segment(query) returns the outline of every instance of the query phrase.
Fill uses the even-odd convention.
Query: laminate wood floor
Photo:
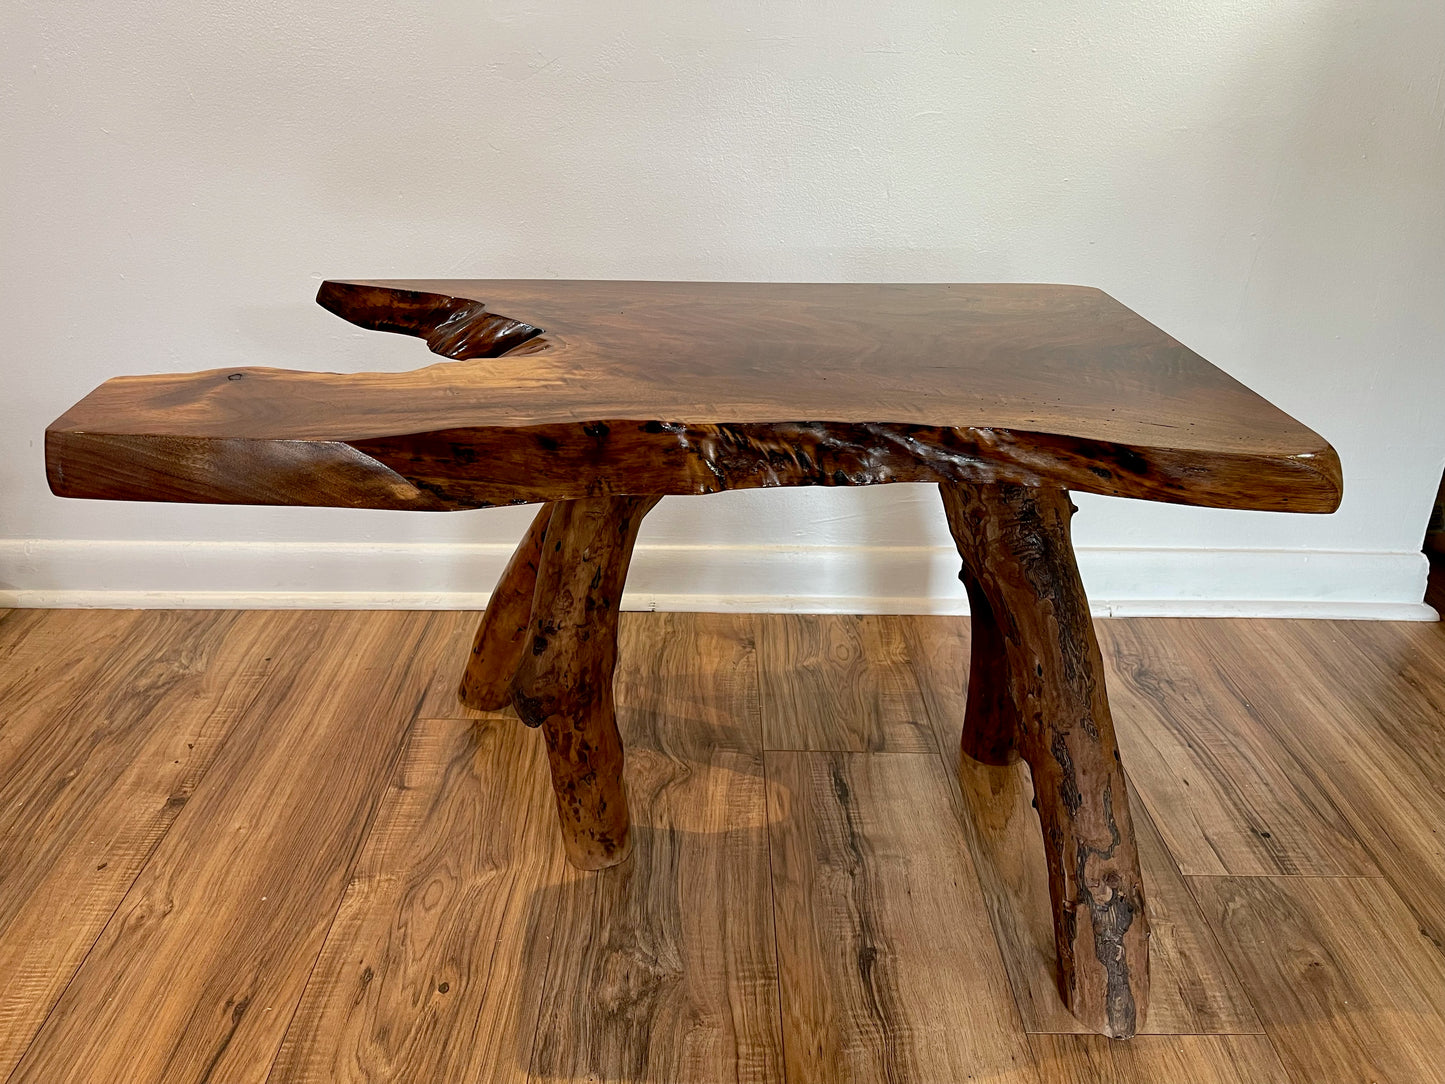
[[[1056,999],[1043,853],[1026,769],[958,765],[969,622],[953,618],[675,614],[624,614],[617,692],[635,826],[634,858],[601,874],[578,873],[563,861],[540,736],[508,714],[463,710],[452,696],[477,615],[456,613],[0,611],[0,1081],[61,1084],[581,1081],[1118,1084],[1428,1084],[1445,1081],[1445,625],[1117,619],[1098,623],[1133,800],[1154,935],[1152,1007],[1138,1038],[1122,1044],[1084,1033]]]

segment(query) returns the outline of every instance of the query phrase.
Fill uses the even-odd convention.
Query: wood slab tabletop
[[[116,377],[66,412],[47,430],[47,467],[52,489],[65,497],[446,510],[614,494],[704,493],[762,486],[871,484],[895,481],[1013,481],[1187,504],[1307,512],[1333,512],[1343,491],[1338,456],[1325,440],[1103,292],[1087,287],[1035,284],[825,284],[478,280],[324,283],[318,303],[361,327],[420,336],[443,359],[408,372],[345,374],[254,368]]]

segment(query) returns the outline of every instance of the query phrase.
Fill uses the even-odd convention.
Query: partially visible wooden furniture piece
[[[111,379],[46,431],[51,489],[66,497],[443,510],[535,503],[543,506],[496,589],[460,689],[467,703],[490,709],[508,704],[545,733],[568,858],[585,869],[608,866],[628,856],[628,817],[611,691],[618,606],[639,521],[661,496],[772,486],[938,482],[962,561],[974,632],[962,752],[990,763],[1023,756],[1033,777],[1048,859],[1062,997],[1084,1023],[1114,1037],[1134,1034],[1147,1004],[1147,920],[1128,803],[1089,612],[1069,538],[1070,490],[1208,506],[1304,512],[1332,512],[1342,495],[1338,458],[1325,441],[1103,293],[1080,287],[1036,285],[845,285],[483,281],[471,282],[326,282],[317,300],[359,326],[420,336],[448,361],[405,373],[347,375],[248,368]]]

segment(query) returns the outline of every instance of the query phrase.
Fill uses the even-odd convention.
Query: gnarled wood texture
[[[531,636],[533,608],[542,546],[554,505],[546,504],[537,514],[494,589],[476,633],[470,658],[458,691],[460,701],[471,707],[486,711],[502,708],[510,702],[512,683]]]
[[[72,497],[445,510],[626,493],[704,493],[761,486],[1004,481],[1200,505],[1315,512],[1333,511],[1342,492],[1337,456],[1324,440],[1099,290],[1053,285],[913,285],[503,281],[325,282],[317,299],[328,309],[365,327],[417,335],[450,361],[404,373],[337,374],[249,368],[111,379],[47,430],[47,467],[54,492]]]
[[[531,639],[513,683],[512,703],[525,724],[543,728],[566,852],[571,863],[585,870],[602,868],[624,861],[630,852],[629,817],[622,774],[623,752],[615,717],[612,682],[616,659],[617,614],[628,565],[640,520],[656,504],[656,498],[618,497],[563,502],[554,508],[547,527],[538,570]]]
[[[1013,744],[1030,767],[1047,855],[1061,995],[1080,1021],[1111,1037],[1132,1037],[1142,1019],[1148,992],[1148,930],[1138,858],[1125,785],[1106,697],[1102,663],[1069,537],[1070,500],[1066,491],[1009,485],[975,486],[944,486],[943,504],[965,568],[965,577],[986,600],[991,618],[983,650],[1001,651],[1001,657],[970,673],[970,681],[1005,681],[1006,687],[968,696],[971,713],[976,702],[990,705],[981,728],[990,740],[965,742],[965,751],[980,746],[998,752],[1003,710],[1013,718]]]
[[[317,300],[358,326],[417,336],[446,361],[405,373],[336,374],[249,368],[110,380],[47,429],[47,467],[52,490],[67,497],[445,510],[546,502],[497,587],[459,691],[465,703],[487,710],[511,701],[527,724],[543,727],[568,858],[585,869],[617,864],[630,852],[628,816],[613,698],[617,610],[638,523],[662,495],[795,485],[855,486],[901,481],[940,483],[974,616],[973,656],[963,740],[964,754],[997,765],[1021,754],[1031,769],[1044,833],[1063,998],[1083,1023],[1112,1036],[1134,1035],[1147,1002],[1147,928],[1134,837],[1092,628],[1068,537],[1069,489],[1195,505],[1308,512],[1333,512],[1342,497],[1338,457],[1323,439],[1097,289],[1049,285],[846,285],[519,281],[325,282]]]

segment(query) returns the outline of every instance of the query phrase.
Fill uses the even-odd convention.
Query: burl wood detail
[[[613,698],[617,610],[639,521],[661,496],[777,486],[938,482],[962,560],[974,631],[962,753],[994,765],[1022,756],[1031,769],[1048,860],[1062,997],[1083,1022],[1109,1036],[1132,1036],[1143,1018],[1148,990],[1147,927],[1132,825],[1092,627],[1069,540],[1070,490],[1215,507],[1330,513],[1342,497],[1339,458],[1323,439],[1104,293],[1084,287],[1018,284],[946,285],[429,281],[323,283],[317,301],[358,326],[420,337],[442,361],[410,372],[342,374],[249,368],[113,378],[46,429],[47,472],[53,492],[66,497],[449,511],[505,504],[543,504],[492,596],[458,692],[466,704],[489,710],[509,705],[545,735],[565,847],[572,863],[592,870],[625,860],[631,843]]]
[[[1068,532],[1073,506],[1064,490],[1006,485],[982,486],[944,486],[943,505],[964,566],[961,575],[970,597],[974,632],[962,752],[988,763],[1005,763],[1014,750],[1029,764],[1047,854],[1061,996],[1080,1021],[1107,1035],[1131,1038],[1142,1021],[1148,990],[1148,931],[1142,883],[1125,783],[1105,691],[1102,662]]]

